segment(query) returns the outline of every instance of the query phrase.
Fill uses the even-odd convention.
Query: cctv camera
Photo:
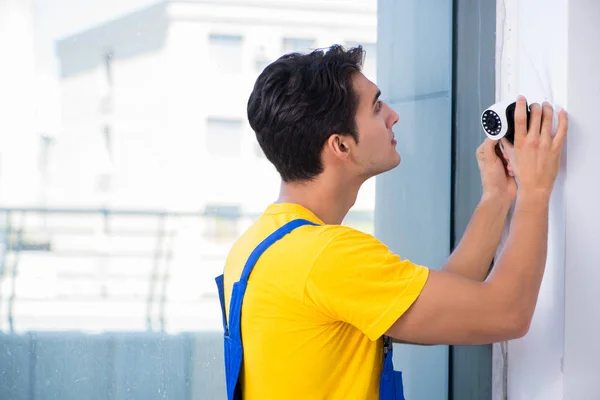
[[[493,140],[499,140],[504,137],[512,144],[514,144],[514,117],[516,105],[516,101],[503,101],[494,104],[486,109],[482,114],[481,119],[481,123],[487,137]],[[527,125],[529,125],[529,120],[530,112],[529,107],[526,103],[527,117]]]

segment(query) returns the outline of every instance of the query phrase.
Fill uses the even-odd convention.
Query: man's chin
[[[401,158],[400,154],[397,155],[397,159],[396,161],[390,169],[393,169],[397,167],[401,164]]]
[[[374,176],[382,174],[390,171],[396,168],[400,165],[401,161],[401,159],[399,156],[396,161],[393,163],[392,163],[385,168],[383,168],[379,171],[372,175]]]

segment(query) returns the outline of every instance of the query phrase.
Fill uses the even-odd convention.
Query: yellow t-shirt
[[[273,204],[235,243],[227,259],[224,274],[226,304],[228,311],[233,282],[238,281],[245,263],[253,249],[267,236],[289,221],[300,217],[321,225],[299,227],[269,248],[259,260],[250,276],[242,307],[241,327],[244,352],[241,380],[245,400],[326,399],[330,400],[377,399],[383,358],[383,334],[416,300],[428,277],[428,269],[401,259],[374,237],[343,225],[325,225],[308,209],[294,204]]]

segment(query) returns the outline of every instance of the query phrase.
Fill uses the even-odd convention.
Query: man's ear
[[[351,140],[351,137],[338,134],[333,134],[327,139],[326,146],[330,152],[338,157],[347,157],[350,151],[350,147],[349,140]]]

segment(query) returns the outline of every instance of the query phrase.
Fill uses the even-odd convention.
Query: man
[[[423,344],[481,344],[519,338],[528,331],[543,275],[546,256],[549,199],[559,167],[560,153],[567,129],[567,116],[561,111],[556,136],[550,134],[553,111],[549,105],[532,104],[530,122],[527,130],[525,98],[519,97],[515,118],[516,128],[514,148],[504,140],[503,149],[510,161],[510,173],[495,152],[496,143],[486,139],[477,152],[484,194],[459,245],[439,271],[400,258],[372,236],[341,225],[364,181],[398,166],[400,161],[392,128],[400,117],[380,99],[379,89],[360,72],[363,55],[361,47],[346,50],[335,45],[327,51],[285,55],[267,67],[258,78],[248,101],[248,119],[266,156],[279,172],[282,180],[279,198],[235,243],[227,259],[224,273],[225,309],[229,315],[233,284],[239,280],[246,263],[255,264],[241,297],[236,295],[237,315],[241,314],[241,336],[243,340],[243,361],[240,380],[244,399],[379,399],[385,336],[399,342]],[[508,242],[489,276],[487,271],[496,251],[508,209],[516,201]],[[259,244],[279,228],[296,219],[312,223],[297,228],[251,256]]]

